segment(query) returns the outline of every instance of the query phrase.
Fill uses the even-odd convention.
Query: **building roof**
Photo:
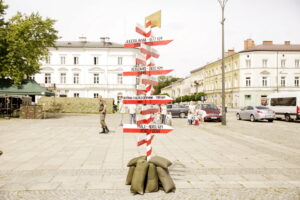
[[[56,47],[59,48],[124,48],[123,44],[114,43],[110,42],[96,41],[56,41],[55,44]]]
[[[257,45],[252,48],[245,50],[240,51],[239,53],[245,52],[258,51],[300,51],[300,45],[296,44],[296,45],[289,44],[291,45],[279,44],[271,44],[267,45],[261,44],[263,45]]]

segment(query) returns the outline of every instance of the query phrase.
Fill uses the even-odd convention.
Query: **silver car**
[[[252,122],[259,120],[267,120],[272,123],[275,118],[275,112],[265,106],[247,106],[238,111],[236,115],[236,116],[238,120],[249,120]]]

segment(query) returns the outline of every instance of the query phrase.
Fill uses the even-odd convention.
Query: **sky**
[[[160,54],[160,58],[156,60],[156,64],[167,69],[175,69],[170,75],[178,77],[185,77],[189,75],[191,70],[201,67],[222,57],[221,20],[221,9],[218,0],[3,0],[9,7],[7,10],[7,18],[11,17],[19,11],[28,15],[33,12],[38,12],[41,16],[50,18],[56,20],[55,27],[59,32],[60,40],[67,41],[75,41],[81,36],[86,36],[88,41],[100,41],[99,37],[109,37],[111,42],[124,43],[128,39],[136,39],[142,37],[134,31],[137,23],[143,24],[145,17],[159,10],[162,12],[162,27],[152,29],[156,37],[161,36],[166,40],[171,39],[175,40],[166,46],[159,46],[155,47]],[[237,52],[243,50],[244,40],[250,38],[254,40],[256,44],[260,44],[265,40],[271,40],[277,44],[281,44],[285,41],[291,41],[292,44],[300,44],[300,0],[228,0],[225,9],[225,51],[229,49],[233,49]]]

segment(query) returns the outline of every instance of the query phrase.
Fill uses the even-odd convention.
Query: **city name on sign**
[[[161,36],[159,37],[152,37],[148,38],[132,39],[125,40],[127,41],[125,42],[126,44],[137,43],[151,42],[156,41],[162,41],[163,39],[163,37]]]
[[[167,125],[159,124],[144,124],[140,125],[132,124],[124,124],[123,127],[123,132],[126,133],[148,133],[165,134],[170,132],[174,130],[173,128]]]
[[[155,95],[153,96],[134,96],[122,97],[123,104],[167,104],[173,101],[172,98],[169,97],[164,95]]]
[[[154,66],[148,67],[145,66],[141,67],[133,67],[132,66],[131,71],[148,71],[146,70],[150,71],[163,70],[163,67],[161,66]]]

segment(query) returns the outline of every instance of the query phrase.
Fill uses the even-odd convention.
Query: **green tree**
[[[1,36],[0,45],[1,50],[0,65],[0,77],[9,77],[16,83],[20,83],[24,78],[28,78],[28,76],[36,74],[40,71],[41,60],[45,60],[49,53],[48,51],[48,47],[55,47],[55,42],[58,38],[57,31],[53,28],[55,21],[48,18],[44,19],[37,13],[33,13],[28,16],[18,13],[6,22],[4,20],[5,9],[7,8],[1,0],[0,3],[0,32]],[[1,27],[1,21],[5,24]]]
[[[161,93],[161,89],[170,85],[172,85],[170,84],[176,81],[181,79],[179,78],[178,78],[170,76],[159,76],[158,79],[158,85],[156,86],[154,86],[155,92],[154,90],[154,95],[157,95]]]

